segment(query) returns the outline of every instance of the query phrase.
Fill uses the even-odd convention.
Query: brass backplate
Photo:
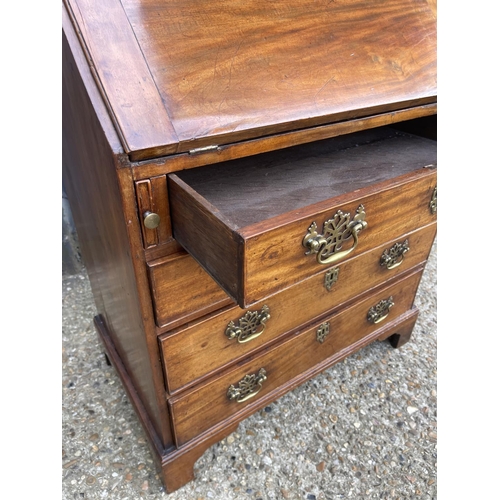
[[[399,266],[403,262],[404,256],[410,249],[408,239],[404,241],[395,243],[390,249],[385,249],[381,256],[380,261],[380,265],[388,269],[392,269]]]
[[[260,390],[264,381],[267,380],[266,370],[261,367],[257,374],[247,374],[243,379],[239,381],[238,386],[231,385],[228,389],[227,396],[230,401],[235,401],[240,403],[245,401],[256,395]]]
[[[351,214],[338,210],[331,219],[324,222],[323,227],[323,234],[318,234],[318,227],[316,222],[312,223],[302,241],[302,245],[307,249],[306,255],[312,254],[316,254],[317,262],[325,265],[332,264],[344,258],[356,248],[358,241],[358,233],[367,227],[366,216],[364,206],[360,205],[351,221]],[[346,250],[342,250],[343,244],[350,239],[354,240],[352,246]]]
[[[436,214],[437,212],[437,186],[436,186],[433,191],[431,198],[431,201],[429,202],[429,206],[431,214]]]
[[[367,319],[370,323],[375,324],[380,322],[388,316],[390,308],[394,306],[393,296],[389,297],[380,301],[374,306],[370,308],[367,314]]]
[[[238,320],[236,325],[234,321],[231,321],[226,328],[225,335],[230,339],[237,339],[238,343],[245,343],[259,336],[263,333],[267,322],[270,318],[270,308],[264,304],[260,311],[248,311]]]

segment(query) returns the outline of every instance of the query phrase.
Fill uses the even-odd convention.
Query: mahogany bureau
[[[341,1],[333,2],[150,0],[63,0],[63,175],[98,312],[94,322],[108,359],[114,365],[144,427],[168,493],[193,479],[193,464],[207,448],[235,430],[241,420],[372,341],[388,339],[396,348],[408,341],[419,311],[412,305],[436,231],[437,205],[436,166],[436,5],[428,0]]]

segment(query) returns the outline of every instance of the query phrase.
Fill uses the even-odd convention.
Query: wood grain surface
[[[275,0],[213,0],[63,0],[63,167],[65,183],[98,310],[95,324],[148,436],[168,493],[192,479],[194,462],[206,448],[235,429],[239,421],[370,342],[388,337],[395,347],[408,341],[418,313],[412,304],[436,229],[436,217],[428,207],[436,181],[435,117],[437,110],[436,37],[436,0]],[[324,288],[324,267],[301,244],[312,221],[319,227],[339,209],[352,214],[363,203],[368,225],[361,233],[357,249],[339,264],[339,280],[329,292]],[[239,344],[223,335],[228,323],[266,304],[272,313],[264,334],[248,344]],[[259,394],[242,405],[227,399],[228,386],[265,367],[268,378]],[[389,271],[379,265],[381,251],[405,237],[411,249],[400,267]],[[368,309],[391,295],[395,304],[386,320],[375,326],[366,321]],[[147,230],[142,223],[145,210],[160,214],[160,227]],[[331,331],[322,344],[315,339],[318,325],[328,319]]]
[[[373,116],[286,132],[219,146],[215,149],[199,150],[193,154],[186,152],[163,157],[153,161],[140,161],[131,163],[134,179],[140,180],[181,170],[189,169],[242,158],[287,148],[311,142],[318,141],[380,127],[387,126],[397,127],[399,123],[416,123],[409,132],[421,135],[422,130],[418,122],[421,117],[427,118],[431,121],[430,128],[436,130],[437,112],[437,103],[390,112],[382,113]]]
[[[170,153],[177,150],[177,137],[149,69],[120,0],[63,0],[71,17],[97,84],[120,136],[123,147],[127,153],[141,150],[141,156],[153,156]]]
[[[169,175],[169,189],[173,232],[176,239],[241,307],[246,307],[319,271],[322,267],[313,256],[306,256],[302,241],[312,223],[316,222],[320,232],[325,221],[332,217],[339,209],[352,215],[362,203],[365,207],[368,226],[361,234],[356,252],[360,253],[435,220],[427,207],[435,184],[435,168],[422,168],[436,165],[436,142],[418,137],[406,142],[406,136],[396,136],[404,144],[399,150],[393,138],[365,143],[358,140],[366,137],[364,133],[353,137],[338,138],[345,149],[329,148],[330,141],[321,145],[314,144],[242,160],[235,165],[216,165]]]
[[[156,157],[206,146],[227,144],[258,137],[369,116],[436,102],[437,90],[436,63],[436,19],[432,1],[390,0],[371,2],[364,0],[325,1],[308,0],[292,3],[286,0],[245,2],[241,0],[221,0],[205,3],[194,0],[65,0],[72,15],[102,91],[121,136],[124,146],[134,160]]]
[[[265,1],[222,0],[202,3],[195,0],[124,0],[123,4],[162,97],[167,106],[182,149],[211,144],[220,144],[295,128],[371,114],[377,109],[398,109],[436,99],[436,34],[435,19],[426,1],[390,0],[378,1],[350,0],[339,2],[308,0],[293,3],[287,0]]]
[[[355,191],[413,171],[420,167],[437,164],[437,146],[435,141],[412,135],[401,134],[392,128],[381,128],[357,133],[224,163],[180,172],[176,175],[213,206],[228,220],[234,228],[240,229],[336,196]]]
[[[137,249],[142,249],[140,230],[137,219],[135,226],[128,217],[132,207],[132,219],[135,215],[134,186],[129,170],[118,168],[124,156],[110,123],[110,119],[97,91],[69,19],[65,18],[63,34],[62,143],[62,157],[63,177],[78,235],[83,258],[88,272],[98,312],[131,382],[163,446],[173,445],[167,406],[164,401],[163,376],[159,359],[151,307],[147,283],[141,282],[138,273]],[[124,195],[124,182],[130,191]],[[129,176],[128,182],[119,175]],[[146,269],[143,274],[145,282]]]
[[[256,304],[248,309],[242,309],[237,306],[230,307],[164,334],[160,338],[168,389],[171,395],[184,387],[193,385],[208,376],[230,364],[239,361],[263,346],[292,330],[308,323],[330,310],[345,307],[347,302],[364,293],[371,293],[374,287],[405,272],[419,264],[423,264],[427,258],[436,232],[436,223],[401,237],[338,265],[338,280],[329,291],[324,286],[326,270]],[[234,339],[229,339],[225,334],[226,328],[231,321],[237,325],[239,318],[244,317],[247,311],[260,311],[265,304],[269,308],[270,318],[266,323],[265,331],[258,337],[246,343],[239,343]],[[389,270],[380,265],[380,258],[385,249],[390,248],[393,244],[407,240],[410,248],[401,265],[396,268]],[[160,302],[166,310],[169,305],[167,293]],[[195,298],[201,290],[188,290]]]
[[[249,305],[262,298],[285,288],[327,266],[318,263],[314,255],[306,255],[301,243],[311,223],[316,221],[319,228],[340,209],[353,215],[361,203],[366,209],[368,226],[360,233],[358,246],[347,258],[357,255],[380,244],[388,239],[394,239],[412,230],[435,221],[437,216],[430,213],[429,204],[436,182],[436,170],[421,169],[414,174],[404,176],[390,186],[373,186],[365,196],[362,190],[337,199],[328,209],[323,209],[324,204],[315,205],[316,213],[299,213],[295,221],[285,225],[273,225],[273,229],[267,230],[256,225],[249,228],[249,233],[245,235],[245,260],[244,291],[241,296],[241,301],[247,300]]]
[[[169,243],[173,240],[168,202],[168,196],[166,176],[162,175],[139,181],[135,183],[138,213],[141,224],[144,245],[145,249],[150,249],[162,244]],[[144,223],[144,216],[146,212],[156,213],[160,219],[158,227],[154,228],[147,228]]]
[[[223,420],[240,411],[260,398],[284,385],[322,361],[354,344],[366,336],[376,331],[382,323],[375,325],[368,322],[366,317],[369,309],[381,300],[393,296],[394,303],[386,322],[397,318],[411,309],[421,275],[421,267],[414,273],[403,280],[385,288],[368,298],[322,321],[329,320],[331,332],[321,344],[316,339],[317,325],[288,337],[281,343],[275,344],[260,355],[234,367],[222,375],[197,386],[192,390],[169,399],[175,431],[177,446],[181,445]],[[240,404],[227,398],[226,393],[231,384],[236,386],[245,375],[257,373],[261,367],[267,371],[267,379],[264,383],[260,392],[252,399]]]
[[[166,258],[157,260],[148,264],[151,287],[157,325],[165,329],[170,329],[220,308],[234,303],[227,295],[193,258],[187,254],[176,254]]]

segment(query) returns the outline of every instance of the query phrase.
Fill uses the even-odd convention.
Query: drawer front
[[[433,222],[437,219],[430,206],[436,184],[435,142],[428,140],[392,136],[340,151],[323,149],[296,157],[292,155],[267,161],[264,157],[255,160],[242,171],[236,166],[213,166],[169,175],[168,183],[174,237],[204,268],[236,302],[240,307],[245,308],[336,263],[342,262],[406,233]]]
[[[327,232],[322,229],[325,222],[331,220],[339,210],[344,214],[351,214],[351,220],[362,206],[367,226],[359,232],[358,244],[354,246],[352,237],[342,245],[342,250],[352,250],[340,262],[344,262],[353,257],[406,233],[436,221],[436,215],[432,213],[429,206],[436,183],[435,172],[408,182],[335,206],[300,220],[250,238],[245,243],[246,266],[245,275],[245,296],[249,303],[275,292],[328,267],[328,264],[319,263],[317,254],[308,254],[302,243],[306,236],[311,234],[311,225],[316,224],[319,232],[326,236]]]
[[[252,359],[231,369],[220,376],[169,399],[177,445],[181,445],[224,420],[245,410],[247,406],[254,405],[258,408],[259,400],[272,392],[280,390],[289,382],[328,358],[346,349],[367,336],[376,335],[378,329],[398,318],[411,309],[423,268],[418,268],[414,273],[369,297],[325,319],[319,324],[287,337],[283,342],[268,349]],[[368,321],[368,315],[375,319],[374,310],[383,308],[381,302],[391,300],[393,304],[386,318],[375,324]],[[246,396],[250,397],[241,403],[236,400]],[[384,317],[385,311],[378,311],[380,319]],[[322,326],[328,324],[328,335]],[[264,369],[266,380],[262,381]]]
[[[148,264],[148,269],[151,286],[156,322],[159,327],[167,327],[172,328],[222,307],[234,303],[209,275],[201,268],[191,256],[182,254],[155,261]]]
[[[348,300],[421,263],[427,259],[436,231],[436,223],[394,240],[316,275],[245,310],[237,306],[221,311],[188,326],[159,337],[169,393],[172,394],[188,385],[192,385],[213,372],[246,356],[254,350],[299,326],[306,324],[335,307],[339,307]]]

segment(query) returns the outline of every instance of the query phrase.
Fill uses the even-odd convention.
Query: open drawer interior
[[[432,216],[419,206],[426,206],[435,186],[436,144],[434,140],[393,128],[385,127],[205,167],[169,174],[168,183],[173,233],[175,238],[241,307],[245,307],[305,278],[336,259],[324,263],[310,255],[315,250],[304,245],[304,237],[315,232],[310,228],[314,223],[319,236],[325,221],[337,217],[337,226],[344,225],[347,232],[332,235],[329,228],[328,239],[337,239],[335,252],[348,258],[378,243],[419,226]],[[355,220],[362,219],[364,226],[359,236],[349,229]]]

